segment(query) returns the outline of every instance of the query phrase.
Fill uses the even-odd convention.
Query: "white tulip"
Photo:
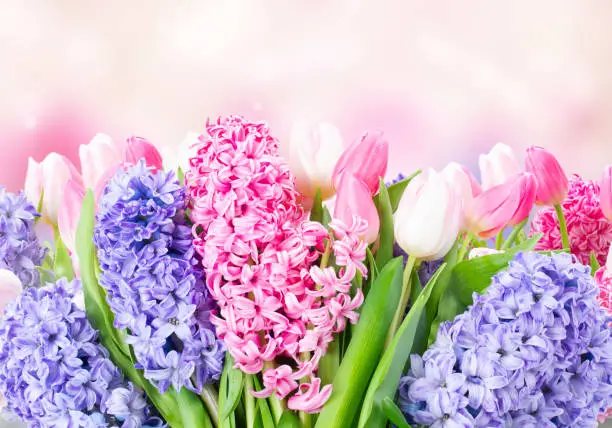
[[[95,189],[99,180],[110,167],[124,161],[125,156],[126,144],[116,143],[109,136],[98,132],[89,143],[80,145],[79,150],[79,154],[83,176],[83,180],[85,188]]]

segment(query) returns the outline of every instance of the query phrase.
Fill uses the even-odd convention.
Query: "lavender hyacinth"
[[[0,327],[0,391],[4,396],[11,411],[34,427],[91,427],[108,426],[130,428],[145,426],[164,426],[163,422],[153,414],[142,394],[131,383],[124,380],[120,371],[109,359],[107,351],[97,341],[97,333],[91,326],[84,311],[78,308],[73,302],[74,295],[80,288],[79,281],[68,282],[63,278],[56,283],[39,288],[27,288],[18,299],[7,306]],[[115,397],[124,389],[131,391],[140,405],[119,407],[117,403],[126,399]]]
[[[45,249],[39,244],[34,228],[36,219],[39,215],[34,207],[26,198],[23,192],[15,194],[6,191],[0,187],[0,268],[11,270],[20,280],[24,287],[40,285],[39,271],[35,268],[41,265],[46,253]]]
[[[125,170],[120,170],[108,184],[100,200],[94,237],[101,268],[100,284],[107,290],[110,308],[114,311],[116,328],[129,330],[126,342],[133,346],[137,362],[136,367],[144,370],[144,376],[155,384],[162,393],[172,385],[178,392],[182,386],[199,393],[204,385],[218,379],[222,370],[225,349],[208,318],[213,304],[197,266],[192,240],[191,229],[185,220],[186,194],[173,173],[154,172],[141,162]]]
[[[546,255],[535,253],[519,253],[506,271],[497,274],[484,295],[474,295],[474,304],[452,322],[442,324],[435,342],[423,356],[412,355],[410,373],[400,380],[399,405],[411,423],[428,426],[443,427],[461,426],[466,427],[592,427],[596,425],[597,415],[612,404],[612,344],[610,322],[596,301],[597,288],[587,268],[567,254]]]

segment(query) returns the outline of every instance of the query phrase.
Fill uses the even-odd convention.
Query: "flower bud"
[[[414,178],[408,185],[400,201],[394,217],[395,233],[397,243],[408,254],[423,260],[433,260],[441,258],[450,250],[458,235],[462,216],[462,202],[458,194],[439,172],[431,170]]]
[[[20,280],[14,273],[9,270],[5,269],[0,269],[0,319],[7,304],[17,298],[20,294],[22,290],[22,285]]]
[[[370,244],[377,240],[380,224],[380,222],[377,210],[367,186],[361,181],[351,174],[344,174],[340,181],[340,185],[338,189],[334,212],[334,217],[342,221],[347,225],[353,225],[353,217],[357,216],[367,221],[368,225],[367,231],[365,236],[361,237]]]
[[[513,150],[508,146],[502,143],[497,143],[488,154],[481,154],[479,158],[479,164],[481,175],[482,188],[486,190],[492,187],[503,184],[512,176],[521,171],[520,166],[515,157]]]
[[[82,185],[70,179],[65,187],[62,203],[59,209],[58,216],[58,226],[60,235],[67,248],[71,253],[75,253],[76,249],[75,238],[83,201],[85,194],[85,190]]]
[[[161,154],[154,145],[144,138],[136,137],[132,137],[127,140],[127,148],[125,154],[125,161],[127,165],[136,165],[140,159],[144,159],[147,166],[151,167],[155,170],[163,170],[163,160]]]
[[[333,181],[337,190],[343,173],[351,173],[358,179],[365,183],[372,195],[376,194],[379,188],[380,178],[385,176],[388,162],[388,142],[383,138],[382,133],[378,132],[364,134],[361,139],[356,141],[347,148],[341,156],[336,165],[333,172]]]
[[[336,164],[343,152],[343,143],[341,135],[338,129],[332,125],[324,122],[312,126],[302,120],[294,123],[291,131],[289,165],[296,178],[296,185],[299,192],[308,198],[314,198],[319,188],[323,200],[327,199],[334,195],[335,191],[332,178]]]
[[[605,169],[602,179],[600,183],[600,193],[599,197],[601,209],[604,215],[608,220],[612,222],[612,165],[608,165]]]
[[[485,191],[477,197],[467,211],[468,230],[482,238],[491,238],[508,225],[517,225],[528,217],[535,200],[535,179],[531,173],[518,173],[505,183],[491,188]]]
[[[79,154],[81,165],[81,171],[83,175],[83,181],[85,188],[94,188],[105,171],[112,165],[124,161],[124,156],[125,146],[119,143],[115,143],[110,136],[99,133],[87,144],[80,145],[79,150]]]
[[[567,195],[569,186],[569,181],[564,171],[555,156],[543,148],[532,146],[527,149],[526,166],[526,170],[534,174],[537,184],[536,199],[536,203],[540,205],[555,205],[560,204]]]

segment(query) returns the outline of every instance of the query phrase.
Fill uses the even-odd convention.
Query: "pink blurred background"
[[[555,150],[567,169],[593,178],[612,157],[612,88],[610,51],[612,47],[612,3],[603,0],[587,2],[556,0],[493,2],[489,0],[372,1],[350,0],[313,0],[309,1],[265,0],[181,1],[145,0],[95,2],[84,0],[3,0],[0,15],[0,182],[14,190],[22,186],[28,155],[40,160],[50,151],[61,151],[78,163],[77,148],[99,131],[121,139],[133,134],[147,137],[162,147],[175,148],[189,130],[198,131],[207,117],[239,112],[251,118],[268,120],[279,139],[286,141],[290,124],[297,118],[329,121],[340,127],[347,144],[367,129],[384,129],[391,143],[390,175],[428,165],[439,167],[451,159],[475,166],[478,153],[501,141],[519,148],[535,143]]]

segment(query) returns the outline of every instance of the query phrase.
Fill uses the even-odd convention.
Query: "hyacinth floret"
[[[40,278],[37,267],[41,265],[46,254],[46,249],[40,245],[35,230],[35,220],[39,215],[33,205],[26,199],[25,195],[21,190],[18,194],[11,193],[0,187],[0,268],[7,269],[13,272],[20,280],[24,287],[40,285]]]
[[[591,253],[595,255],[600,265],[604,265],[612,239],[612,222],[606,219],[601,209],[599,200],[600,188],[597,182],[583,180],[577,175],[573,175],[569,182],[569,193],[561,205],[566,222],[571,250],[571,253],[577,256],[580,262],[586,265],[590,264]],[[548,251],[562,249],[562,244],[558,219],[554,207],[545,207],[537,212],[531,226],[531,235],[543,234],[535,249]]]
[[[164,426],[163,422],[153,414],[141,391],[124,379],[120,371],[111,361],[106,350],[97,342],[97,333],[90,324],[84,311],[74,303],[74,296],[80,289],[80,282],[76,280],[71,282],[62,279],[40,288],[28,288],[14,301],[7,305],[0,326],[0,391],[4,396],[10,410],[33,427],[79,427],[120,426],[126,428],[145,426]],[[132,393],[131,399],[139,403],[135,407],[122,397],[118,397],[125,388]]]
[[[411,424],[428,426],[503,427],[517,426],[534,427],[594,427],[598,414],[612,404],[612,345],[610,319],[597,302],[598,290],[588,267],[581,265],[574,256],[563,253],[550,256],[533,252],[518,254],[506,270],[494,276],[492,283],[483,295],[474,294],[474,304],[452,321],[441,325],[435,342],[422,356],[412,355],[410,372],[400,380],[399,404]],[[447,425],[449,419],[457,423]]]
[[[253,393],[260,398],[275,393],[280,399],[288,398],[288,408],[309,412],[317,412],[331,395],[331,385],[322,385],[316,374],[319,360],[324,354],[333,336],[358,319],[357,311],[363,300],[361,290],[351,295],[350,285],[357,272],[366,275],[364,263],[367,244],[360,239],[367,231],[367,222],[355,217],[351,225],[333,220],[328,231],[321,223],[310,221],[299,203],[293,175],[278,153],[278,142],[270,133],[266,123],[252,123],[237,115],[208,122],[195,148],[197,154],[190,159],[190,167],[185,176],[191,202],[191,215],[196,249],[201,255],[209,291],[219,305],[211,319],[236,362],[236,366],[248,374],[263,372],[263,390]],[[327,263],[331,256],[337,269]]]
[[[185,218],[186,199],[185,191],[174,174],[151,170],[141,161],[137,165],[119,170],[106,187],[100,200],[94,237],[101,269],[100,284],[107,291],[109,305],[115,316],[115,327],[129,331],[125,342],[133,346],[138,368],[144,370],[144,376],[164,392],[172,385],[178,392],[182,386],[199,393],[204,385],[218,379],[222,370],[225,348],[216,335],[208,316],[214,305],[204,284],[201,269],[197,264],[190,227]]]

